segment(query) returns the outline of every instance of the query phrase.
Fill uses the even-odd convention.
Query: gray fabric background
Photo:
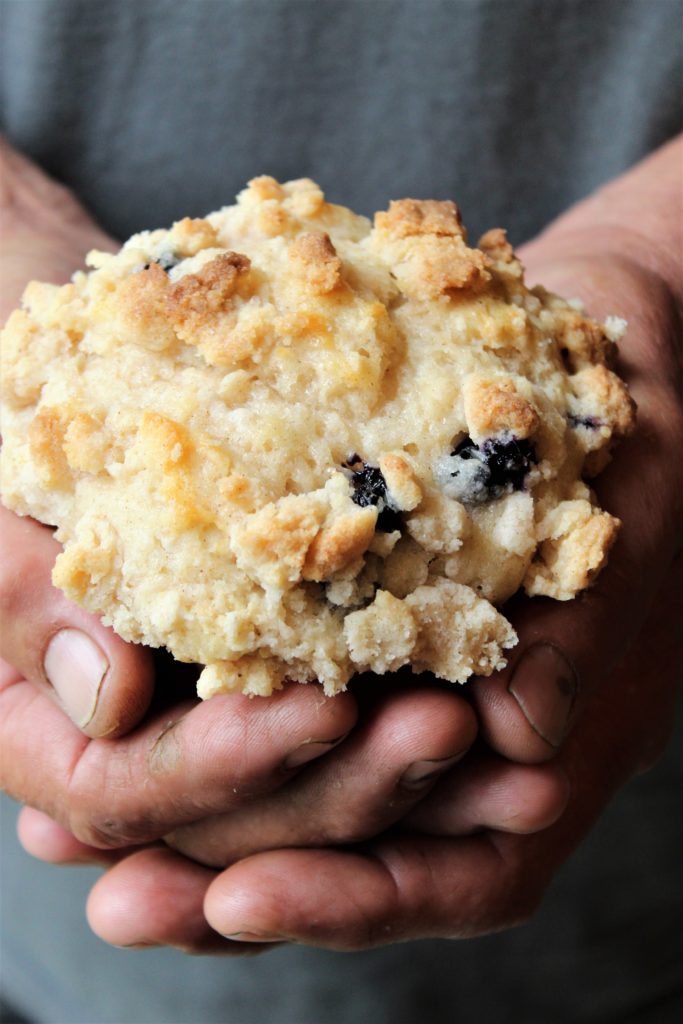
[[[2,0],[0,47],[0,123],[12,141],[76,190],[108,229],[120,236],[225,204],[255,174],[316,177],[332,199],[369,213],[404,195],[456,198],[473,233],[501,223],[519,243],[569,205],[680,130],[683,105],[681,39],[683,7],[679,0],[336,0],[119,0]],[[365,1024],[443,1024],[477,1018],[489,1024],[671,1024],[683,1014],[683,915],[681,789],[683,778],[683,724],[681,720],[668,755],[655,771],[630,785],[556,881],[535,921],[515,932],[465,943],[425,942],[354,955],[286,948],[252,960],[189,959],[173,951],[130,952],[111,949],[89,934],[82,906],[94,873],[33,864],[19,849],[13,835],[13,806],[4,802],[1,879],[3,995],[44,1024]]]
[[[123,238],[135,230],[224,205],[255,174],[316,177],[332,199],[369,213],[404,195],[457,198],[474,233],[500,223],[508,227],[517,243],[538,230],[548,219],[678,131],[682,120],[681,61],[681,3],[677,0],[297,0],[121,0],[4,0],[0,84],[0,120],[12,141],[76,190],[107,227]]]

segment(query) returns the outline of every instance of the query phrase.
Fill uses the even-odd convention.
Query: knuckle
[[[141,820],[134,822],[105,813],[101,815],[77,816],[70,822],[70,829],[77,839],[90,846],[100,849],[116,849],[141,843],[150,837],[150,824]]]
[[[106,840],[101,832],[96,825],[80,815],[72,814],[67,818],[67,825],[68,829],[74,836],[78,840],[86,845],[101,849],[106,849],[115,848],[116,844]]]
[[[355,814],[342,821],[344,837],[341,841],[350,842],[359,842],[370,838],[377,834],[387,817],[394,818],[398,815],[388,812],[385,806],[379,807],[373,806],[360,807]]]
[[[182,766],[183,748],[178,731],[179,719],[175,718],[165,723],[150,746],[147,756],[148,766],[152,775],[164,777],[178,773]]]
[[[4,553],[4,557],[0,558],[0,622],[5,630],[16,615],[17,609],[21,603],[22,587],[22,579],[25,579],[23,568],[13,558],[9,557],[9,553]]]
[[[341,806],[329,805],[321,819],[311,822],[309,842],[315,845],[335,845],[363,841],[375,835],[382,824],[384,815],[374,804],[363,804],[350,802]],[[325,803],[319,806],[325,807]]]
[[[67,828],[81,843],[100,849],[115,849],[125,844],[123,818],[113,813],[108,796],[108,787],[106,775],[100,777],[99,802],[92,791],[89,781],[92,777],[92,765],[85,765],[86,745],[69,773],[67,787],[60,797]]]
[[[115,849],[124,844],[122,823],[110,818],[105,817],[97,819],[76,815],[71,818],[68,828],[79,841],[93,847],[101,849]]]

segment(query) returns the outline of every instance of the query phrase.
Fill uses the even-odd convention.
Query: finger
[[[536,766],[514,764],[492,755],[467,760],[456,772],[447,774],[425,798],[402,821],[402,827],[439,836],[467,835],[486,828],[518,834],[528,834],[543,830],[556,822],[566,809],[570,796],[569,781],[559,766],[553,763]]]
[[[332,850],[284,850],[258,854],[230,867],[211,882],[203,905],[207,921],[218,933],[238,941],[291,941],[339,950],[363,949],[409,938],[442,937],[469,937],[521,921],[530,915],[542,890],[541,871],[538,884],[521,895],[513,884],[513,871],[485,836],[451,839],[399,836],[369,844],[363,852]],[[528,841],[528,837],[514,837],[516,843]]]
[[[150,849],[128,856],[101,878],[92,889],[87,902],[87,917],[92,930],[107,943],[127,947],[173,946],[190,953],[248,955],[268,950],[269,945],[261,947],[231,942],[221,937],[208,924],[203,913],[203,899],[215,873],[191,862],[167,849]]]
[[[17,835],[24,850],[32,856],[48,863],[64,865],[108,865],[114,863],[121,858],[122,853],[118,851],[107,851],[89,846],[79,841],[69,832],[43,812],[30,807],[23,807],[17,821]]]
[[[222,812],[287,781],[302,764],[331,748],[355,723],[355,705],[350,693],[326,699],[318,687],[291,684],[267,700],[251,699],[241,694],[221,695],[200,704],[179,707],[155,716],[132,734],[117,740],[88,740],[41,692],[22,679],[0,692],[0,769],[3,786],[15,799],[45,811],[87,845],[105,848],[127,846],[157,839],[173,828],[207,814]]]
[[[51,582],[51,570],[60,548],[49,529],[28,518],[20,518],[0,506],[0,656],[16,668],[22,677],[39,687],[64,709],[75,724],[88,736],[98,737],[123,735],[138,723],[149,705],[153,688],[153,669],[150,651],[125,642],[96,618],[70,602]]]
[[[266,951],[278,942],[293,941],[342,950],[359,949],[416,936],[464,937],[487,932],[495,925],[512,924],[528,916],[538,897],[526,895],[525,900],[512,893],[511,875],[503,859],[484,837],[453,840],[400,838],[387,848],[379,844],[367,854],[334,850],[281,850],[253,856],[219,875],[168,850],[144,850],[121,861],[96,883],[87,902],[89,926],[107,943],[129,947],[171,945],[192,953],[237,954]]]
[[[69,279],[69,269],[65,262],[71,252],[84,253],[92,247],[114,252],[117,246],[114,240],[99,227],[75,196],[73,192],[12,146],[4,136],[0,136],[0,162],[3,172],[0,176],[0,207],[3,217],[3,233],[13,255],[19,255],[19,264],[40,262],[41,266],[65,266],[65,271],[46,278],[59,284]],[[9,290],[14,292],[12,266],[13,261],[7,262],[10,275]],[[36,251],[35,236],[39,231],[42,243],[40,249]],[[24,274],[24,279],[16,282],[23,288],[27,280]],[[80,265],[74,261],[73,271]]]
[[[335,752],[286,787],[227,815],[200,820],[165,837],[168,844],[203,863],[220,867],[256,851],[287,846],[315,846],[354,842],[376,835],[405,814],[449,768],[464,756],[476,736],[476,720],[469,705],[450,691],[420,690],[391,694],[372,710],[368,718]]]

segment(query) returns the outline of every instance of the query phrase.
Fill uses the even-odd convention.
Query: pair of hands
[[[294,941],[347,950],[418,937],[476,935],[510,925],[531,915],[549,880],[621,784],[657,759],[670,729],[682,651],[678,611],[683,596],[682,535],[683,471],[676,457],[683,441],[683,360],[675,290],[666,257],[645,237],[608,224],[595,235],[596,204],[636,206],[654,178],[660,185],[678,159],[666,150],[576,211],[524,250],[529,274],[563,294],[580,295],[595,315],[624,314],[631,324],[623,351],[627,376],[639,406],[639,428],[598,482],[601,503],[625,523],[608,567],[594,587],[569,605],[519,599],[509,611],[521,638],[505,671],[459,691],[414,681],[359,680],[351,692],[326,700],[315,686],[291,685],[267,702],[230,694],[198,705],[170,665],[154,668],[150,652],[129,646],[50,586],[50,572],[58,547],[48,529],[0,510],[2,531],[0,716],[1,780],[10,794],[28,805],[20,816],[19,837],[29,853],[56,863],[93,862],[109,867],[89,896],[88,917],[99,936],[118,945],[170,944],[192,951],[239,952],[262,949],[267,941]],[[114,246],[66,191],[5,146],[2,267],[4,320],[30,278],[63,281],[81,264],[86,249]]]

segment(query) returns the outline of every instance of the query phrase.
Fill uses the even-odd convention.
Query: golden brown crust
[[[186,257],[195,255],[203,249],[217,247],[220,243],[215,229],[207,220],[184,217],[173,226],[172,234],[174,243],[174,251],[176,255]]]
[[[74,470],[90,473],[98,473],[103,469],[107,453],[110,447],[110,440],[103,430],[101,419],[87,412],[77,412],[71,419],[64,435],[63,448],[69,466]]]
[[[378,251],[395,264],[394,272],[399,288],[408,296],[427,301],[442,296],[451,296],[463,290],[479,291],[491,280],[490,269],[491,261],[485,253],[467,246],[465,234],[457,207],[453,202],[428,201],[405,199],[391,202],[388,211],[375,214],[374,244]]]
[[[538,533],[540,544],[536,555],[528,569],[524,584],[528,595],[545,595],[560,600],[567,600],[589,585],[606,562],[609,551],[618,534],[620,521],[609,514],[593,507],[585,500],[565,501],[548,513],[540,525]]]
[[[378,231],[390,237],[399,239],[413,236],[428,235],[463,238],[465,234],[459,210],[455,203],[451,201],[419,200],[408,198],[391,202],[387,211],[380,211],[375,216],[375,225]]]
[[[470,249],[461,241],[453,238],[429,236],[411,239],[404,247],[403,253],[397,253],[399,262],[395,272],[400,289],[408,296],[424,300],[429,300],[467,290],[477,291],[483,289],[490,279],[488,258],[480,251]]]
[[[210,365],[228,365],[247,357],[258,344],[258,326],[251,324],[244,324],[241,330],[235,331],[234,300],[241,282],[248,277],[251,263],[247,256],[229,251],[216,256],[205,264],[195,273],[185,275],[173,285],[166,285],[165,306],[167,316],[177,335],[183,342],[196,346]]]
[[[493,228],[483,234],[477,243],[479,248],[492,259],[502,263],[508,264],[515,261],[515,256],[513,248],[507,239],[507,233],[504,229],[498,228]]]
[[[277,180],[271,176],[267,175],[264,175],[255,177],[248,182],[248,189],[261,201],[270,199],[279,201],[284,198],[284,190]]]
[[[191,443],[188,432],[184,427],[170,418],[153,411],[144,411],[141,418],[138,435],[138,440],[144,451],[146,459],[152,464],[159,464],[165,472],[186,465],[191,448]]]
[[[278,502],[267,505],[232,528],[230,540],[232,548],[238,563],[249,576],[264,585],[278,588],[291,587],[301,580],[307,553],[325,518],[326,511],[323,503],[308,495],[285,497]]]
[[[401,511],[412,511],[419,505],[422,499],[422,491],[413,466],[409,462],[404,456],[394,453],[386,453],[379,458],[379,467],[384,477],[390,496]]]
[[[249,271],[251,263],[248,257],[236,252],[225,252],[211,259],[196,273],[186,275],[168,289],[166,308],[172,322],[180,335],[194,335],[213,325],[216,316],[227,309],[236,291],[239,279]]]
[[[635,414],[636,406],[624,382],[615,374],[603,365],[595,365],[584,368],[571,378],[572,389],[577,400],[573,406],[573,410],[578,416],[593,417],[601,423],[608,425],[615,438],[624,437],[631,433],[635,426]]]
[[[548,308],[552,311],[559,351],[570,372],[577,372],[585,366],[598,363],[608,366],[613,365],[616,357],[616,345],[607,335],[603,327],[557,297],[549,295],[540,287],[533,291],[548,298]]]
[[[46,483],[56,487],[67,486],[71,475],[64,449],[65,434],[68,423],[68,416],[62,407],[47,407],[40,410],[31,421],[28,432],[29,450]]]
[[[289,248],[289,254],[293,264],[303,275],[309,287],[318,294],[326,294],[338,287],[341,282],[341,272],[342,264],[327,233],[306,232],[296,238]]]
[[[423,244],[418,251],[417,258],[423,260],[423,269],[420,277],[426,293],[431,296],[448,293],[462,289],[480,290],[491,278],[488,258],[478,250],[455,244],[448,239],[439,239],[427,246]]]
[[[529,437],[537,430],[539,422],[538,413],[530,402],[518,394],[514,381],[508,377],[489,378],[474,374],[466,378],[463,386],[464,408],[469,434],[475,442],[504,432],[508,432],[523,440]]]
[[[375,507],[357,508],[353,511],[339,516],[323,527],[314,538],[308,549],[302,571],[302,579],[321,582],[332,578],[335,573],[347,566],[354,563],[365,553],[374,537],[377,515]]]
[[[177,341],[173,323],[169,318],[167,302],[169,286],[168,276],[157,263],[151,263],[148,267],[125,278],[114,292],[104,295],[97,316],[102,322],[110,324],[116,332],[124,338],[135,338],[148,349],[159,350],[172,347]]]

